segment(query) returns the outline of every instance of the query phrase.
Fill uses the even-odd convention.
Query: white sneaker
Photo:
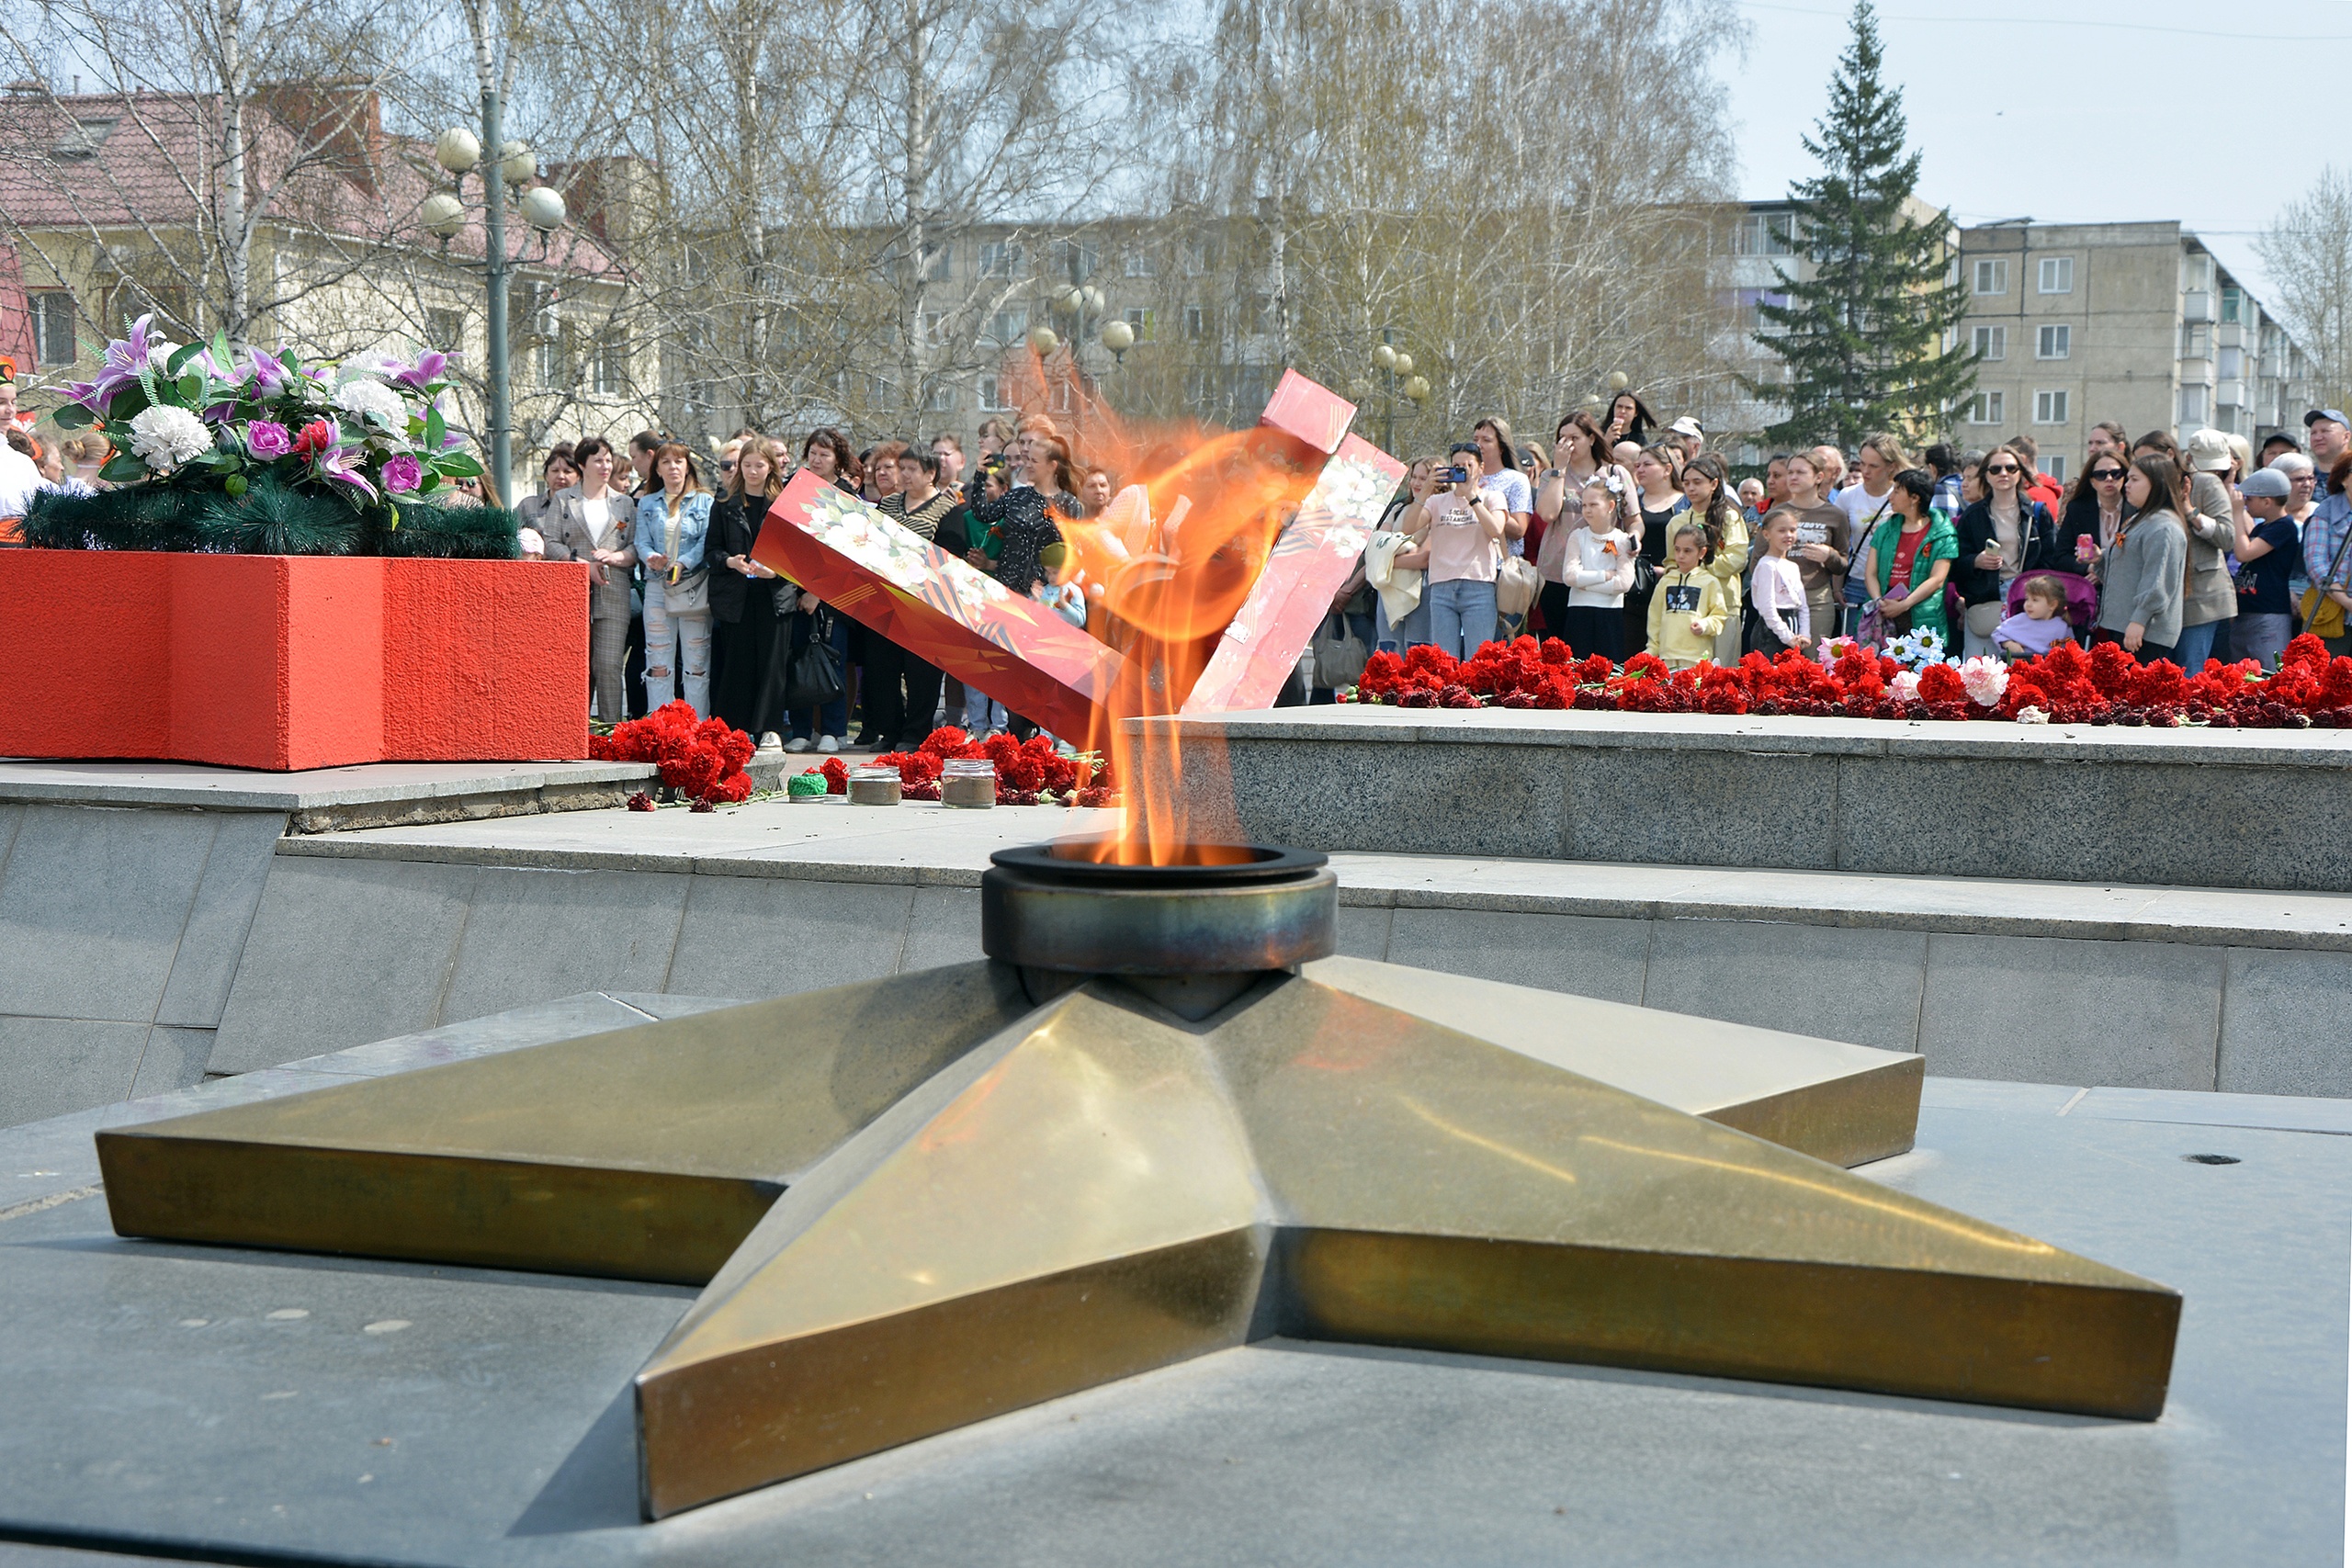
[[[811,750],[811,741],[806,737],[796,737],[786,743],[783,749],[788,753],[803,753]]]
[[[835,754],[841,750],[839,739],[831,735],[825,735],[818,742],[816,749],[821,754]]]

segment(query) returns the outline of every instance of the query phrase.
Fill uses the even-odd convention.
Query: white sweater
[[[1752,583],[1755,607],[1770,633],[1784,647],[1794,647],[1799,638],[1812,636],[1808,601],[1799,569],[1792,559],[1758,554],[1754,562]]]
[[[1591,529],[1580,526],[1569,537],[1565,576],[1569,590],[1569,606],[1621,608],[1624,595],[1633,584],[1635,547],[1630,536],[1621,530],[1597,536]]]

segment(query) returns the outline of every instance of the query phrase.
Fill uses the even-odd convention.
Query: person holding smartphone
[[[1431,642],[1458,659],[1468,660],[1495,635],[1497,623],[1496,578],[1510,514],[1481,489],[1481,447],[1473,441],[1454,444],[1431,495],[1408,504],[1399,523],[1417,548],[1427,547],[1428,558],[1424,600],[1430,610]]]

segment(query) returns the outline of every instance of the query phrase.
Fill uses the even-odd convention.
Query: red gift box
[[[1028,596],[1014,592],[908,529],[865,501],[802,469],[771,503],[752,558],[798,582],[831,606],[1059,737],[1082,744],[1095,738],[1097,709],[1104,709],[1124,661],[1116,652]]]
[[[545,562],[0,549],[0,597],[9,604],[9,659],[0,678],[0,756],[182,761],[280,772],[371,762],[578,760],[588,755],[586,567]]]

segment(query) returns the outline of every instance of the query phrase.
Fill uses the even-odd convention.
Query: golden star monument
[[[1907,1150],[1916,1130],[1921,1058],[1329,955],[1337,886],[1319,856],[1261,850],[1236,866],[1131,867],[1036,850],[1002,852],[982,887],[988,960],[526,1049],[98,1135],[114,1225],[127,1235],[702,1283],[704,1292],[635,1380],[643,1515],[652,1518],[1269,1334],[1602,1364],[2150,1419],[2163,1409],[2181,1298],[2164,1287],[1892,1190],[1843,1168]]]

